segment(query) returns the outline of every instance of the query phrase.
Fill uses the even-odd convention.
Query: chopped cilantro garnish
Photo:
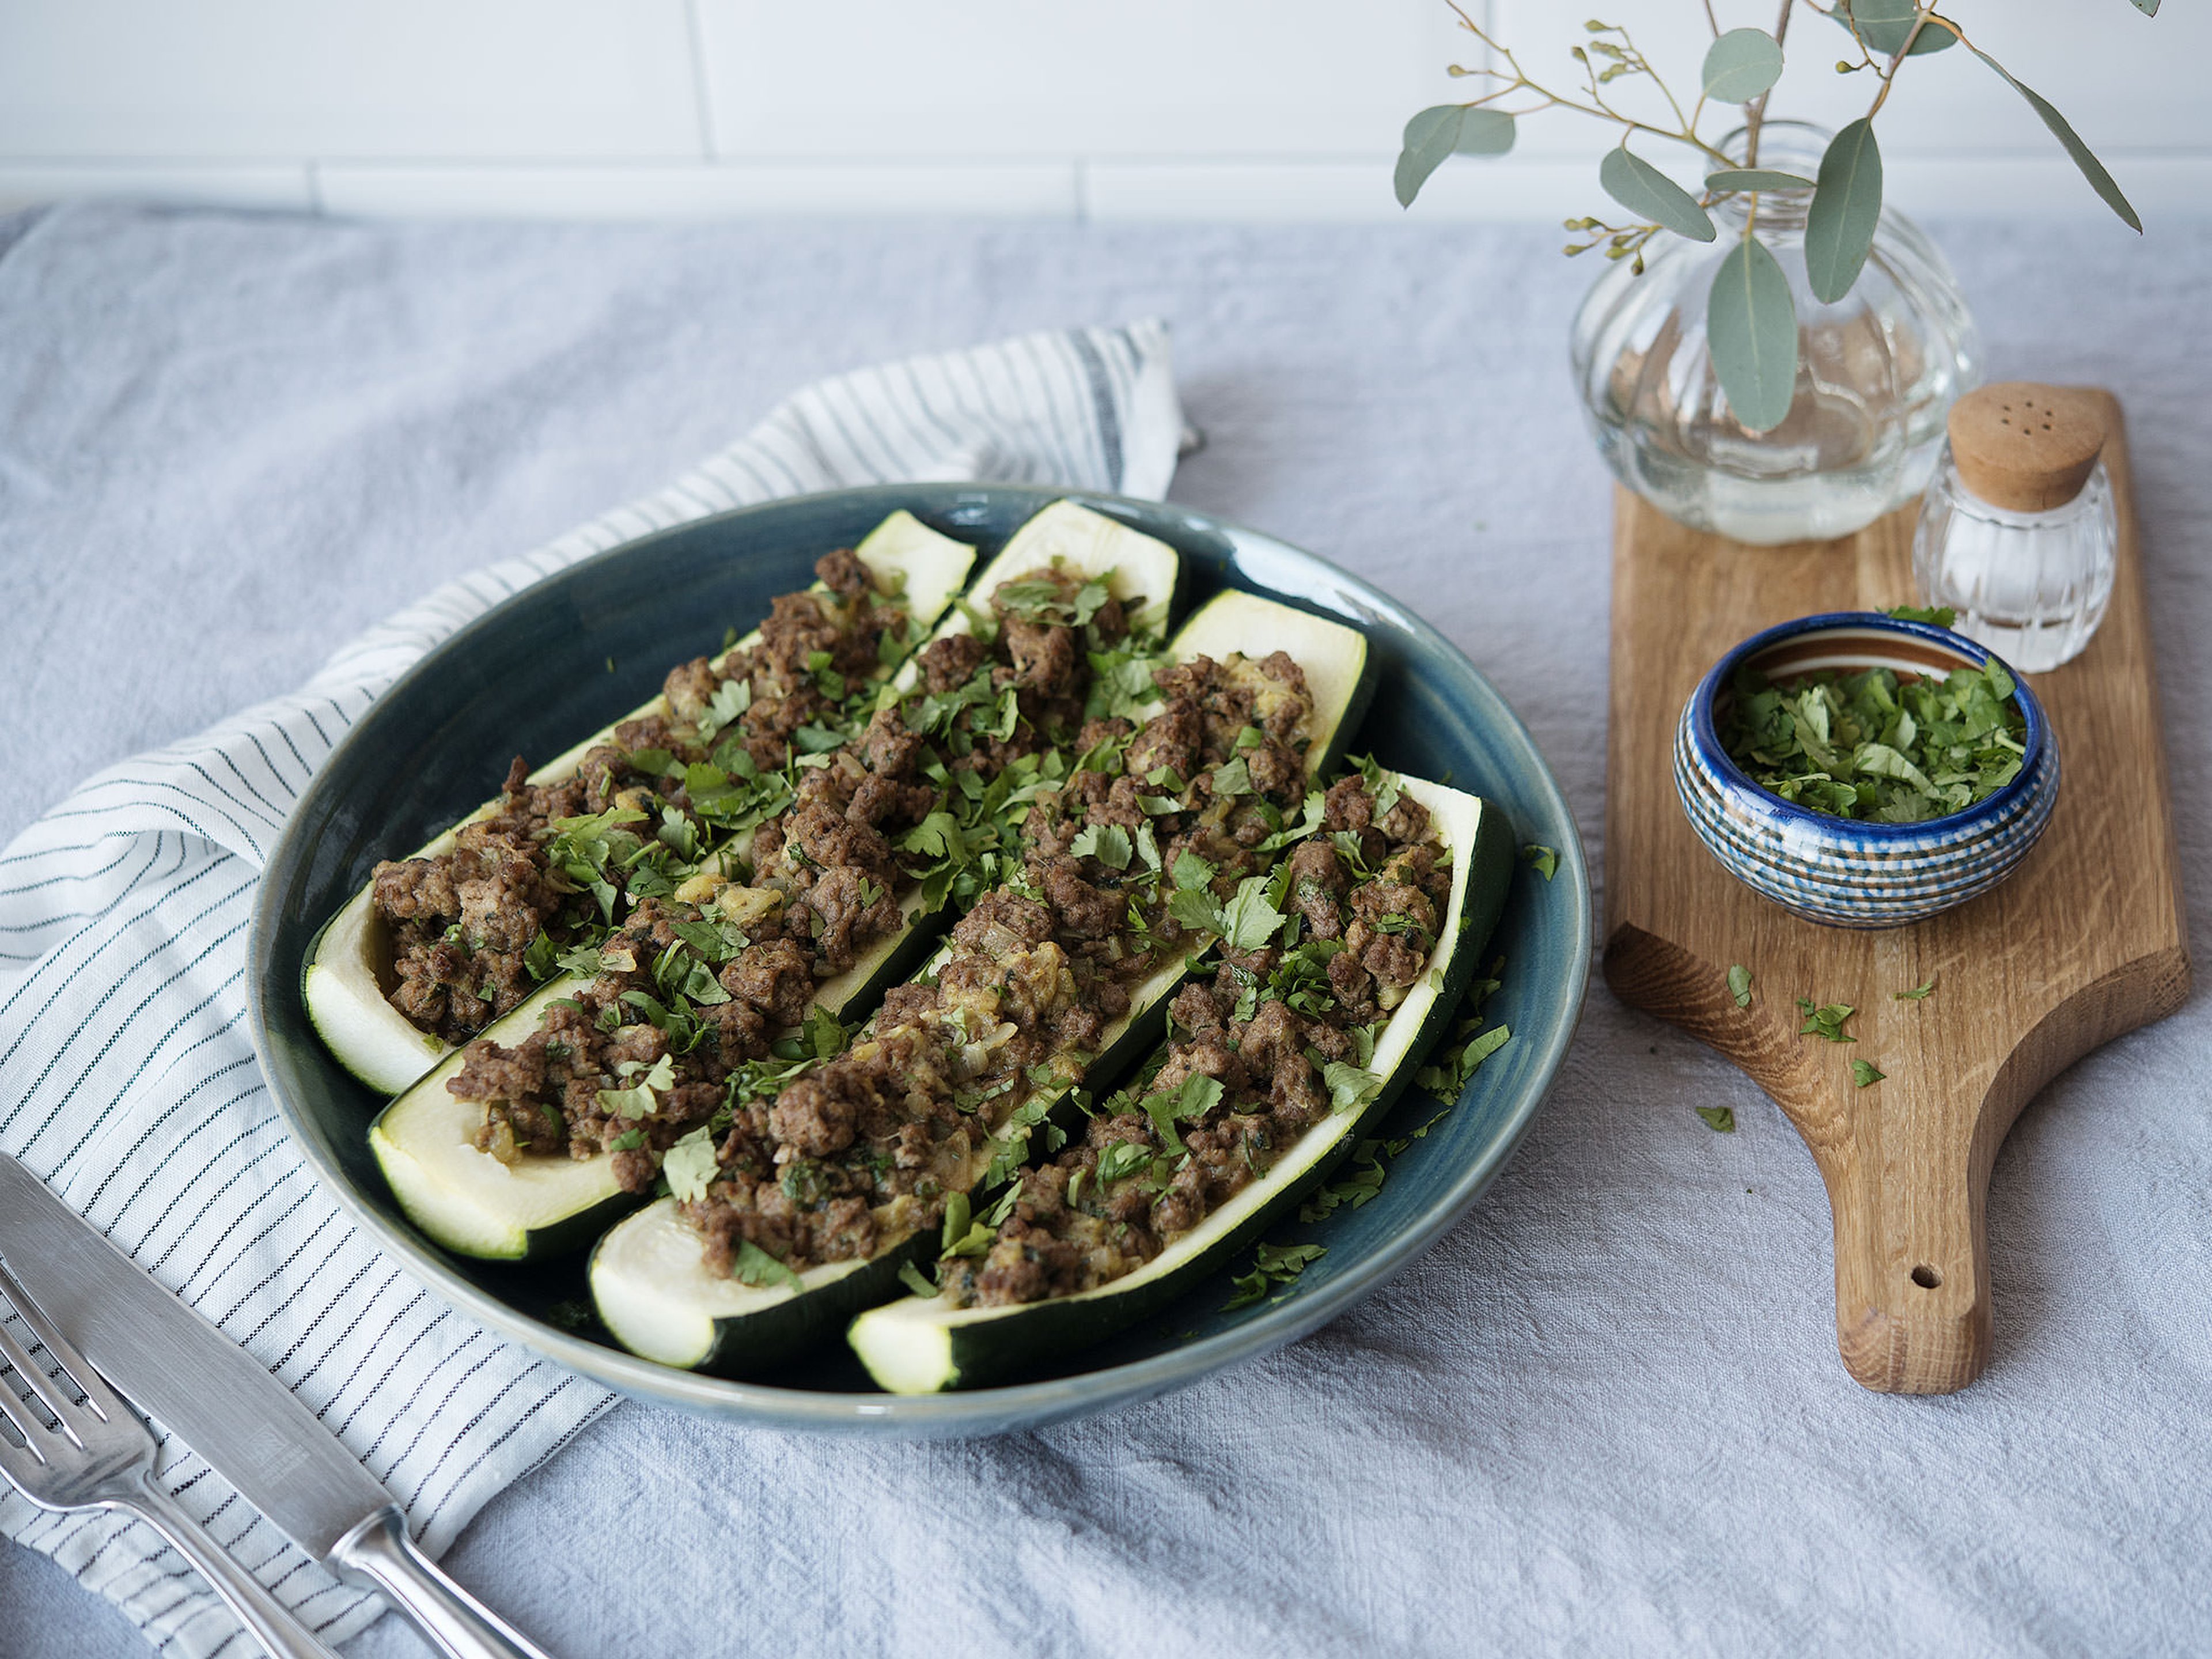
[[[1701,1106],[1694,1109],[1698,1116],[1717,1133],[1735,1133],[1736,1126],[1732,1108],[1726,1106]]]
[[[1884,1079],[1886,1074],[1869,1061],[1861,1059],[1851,1060],[1850,1068],[1855,1087],[1864,1088]]]
[[[1308,1265],[1327,1253],[1327,1247],[1316,1244],[1273,1245],[1263,1243],[1255,1248],[1254,1272],[1234,1280],[1235,1295],[1224,1305],[1224,1311],[1231,1311],[1256,1303],[1265,1298],[1270,1284],[1289,1284],[1300,1276]]]
[[[1133,844],[1128,830],[1121,826],[1109,823],[1087,824],[1070,845],[1070,852],[1078,856],[1091,855],[1108,867],[1116,871],[1127,871],[1133,854]]]
[[[757,1288],[784,1286],[799,1292],[805,1288],[799,1275],[782,1261],[748,1239],[739,1241],[732,1264],[732,1276],[746,1285]]]
[[[703,1199],[719,1168],[712,1131],[704,1125],[686,1133],[670,1148],[665,1158],[662,1171],[677,1199],[685,1202],[695,1202]]]
[[[1796,1006],[1806,1020],[1798,1035],[1818,1035],[1832,1042],[1850,1042],[1857,1040],[1843,1030],[1844,1023],[1855,1012],[1853,1006],[1838,1003],[1816,1007],[1809,998],[1796,999]]]
[[[1558,854],[1555,849],[1537,843],[1531,843],[1522,847],[1521,858],[1547,882],[1555,876],[1558,862]]]
[[[1752,977],[1748,970],[1741,964],[1734,964],[1728,969],[1727,981],[1730,994],[1738,1007],[1748,1007],[1751,999]]]
[[[898,1275],[900,1282],[914,1295],[926,1298],[932,1298],[939,1295],[939,1287],[930,1280],[911,1260],[901,1262]]]
[[[2024,758],[2025,720],[2010,673],[1993,659],[1981,668],[1958,667],[1944,677],[1902,679],[1891,669],[1876,667],[1850,674],[1826,670],[1777,686],[1752,669],[1739,671],[1732,688],[1722,737],[1729,754],[1760,787],[1788,800],[1832,815],[1881,822],[1911,823],[1959,811],[2013,781]]]
[[[1893,1000],[1922,1000],[1929,996],[1936,988],[1936,975],[1931,975],[1924,982],[1911,989],[1893,993]]]

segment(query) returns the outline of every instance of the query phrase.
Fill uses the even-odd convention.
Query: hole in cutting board
[[[1942,1275],[1938,1269],[1928,1264],[1923,1263],[1916,1266],[1911,1270],[1910,1278],[1916,1285],[1924,1289],[1932,1289],[1940,1286],[1942,1281]]]

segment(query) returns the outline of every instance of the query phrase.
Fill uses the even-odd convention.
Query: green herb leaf
[[[1266,894],[1267,878],[1255,876],[1243,881],[1223,913],[1222,936],[1228,945],[1240,951],[1255,951],[1264,948],[1283,926],[1287,917],[1270,902]]]
[[[915,1296],[926,1298],[934,1298],[939,1293],[939,1286],[930,1281],[911,1260],[902,1262],[898,1274],[901,1284]]]
[[[1736,1127],[1733,1109],[1726,1106],[1701,1106],[1694,1109],[1698,1116],[1717,1133],[1735,1133]]]
[[[782,1261],[748,1239],[739,1241],[732,1265],[732,1277],[754,1288],[786,1287],[796,1292],[805,1289],[799,1275]]]
[[[1452,153],[1481,155],[1504,155],[1511,149],[1516,134],[1514,118],[1500,111],[1448,105],[1423,109],[1408,120],[1403,133],[1403,147],[1394,172],[1394,190],[1401,208],[1409,207],[1436,168]]]
[[[1953,627],[1956,620],[1956,611],[1948,605],[1926,606],[1902,605],[1887,608],[1883,614],[1896,619],[1923,623],[1947,629]]]
[[[2140,234],[2142,228],[2140,218],[2112,176],[2053,106],[1977,48],[1971,48],[1976,56],[2021,94],[2056,137],[2093,188],[2121,220]],[[1940,33],[1949,38],[1947,31],[1924,30],[1923,33]]]
[[[1702,66],[1702,82],[1705,95],[1717,102],[1746,104],[1768,90],[1778,80],[1784,68],[1784,50],[1772,36],[1754,27],[1737,27],[1720,35],[1708,50]]]
[[[1224,1087],[1218,1079],[1194,1073],[1176,1090],[1149,1094],[1139,1103],[1140,1109],[1150,1118],[1162,1148],[1178,1157],[1188,1151],[1176,1126],[1179,1121],[1194,1121],[1203,1117],[1220,1102]]]
[[[680,1201],[695,1202],[705,1199],[708,1186],[720,1170],[712,1131],[703,1125],[684,1134],[670,1148],[664,1160],[662,1172],[668,1181],[672,1193]]]
[[[1931,995],[1936,987],[1936,978],[1932,974],[1924,982],[1911,989],[1893,993],[1893,1000],[1922,1000]]]
[[[1747,236],[1721,261],[1708,296],[1707,323],[1711,356],[1732,413],[1747,432],[1763,433],[1782,423],[1794,401],[1798,368],[1798,328],[1788,282],[1771,253],[1754,238]]]
[[[1823,156],[1815,193],[1808,210],[1803,246],[1809,285],[1820,301],[1834,304],[1850,293],[1869,255],[1881,213],[1883,188],[1883,165],[1871,122],[1863,117],[1844,125],[1832,141]]]
[[[1718,193],[1813,188],[1815,181],[1790,173],[1765,168],[1720,168],[1708,173],[1705,181],[1707,190]]]
[[[1150,1165],[1153,1155],[1151,1148],[1137,1143],[1115,1142],[1103,1149],[1097,1162],[1097,1180],[1101,1188],[1113,1184]]]
[[[1863,1089],[1885,1078],[1885,1074],[1870,1062],[1863,1060],[1853,1060],[1850,1065],[1855,1086]]]
[[[1330,1092],[1332,1110],[1338,1113],[1352,1111],[1374,1099],[1382,1089],[1383,1079],[1363,1066],[1331,1060],[1322,1066],[1324,1080]]]
[[[1171,867],[1171,879],[1177,890],[1201,891],[1207,890],[1217,872],[1217,866],[1186,848],[1179,852]]]
[[[1796,999],[1796,1006],[1806,1020],[1798,1035],[1817,1035],[1832,1042],[1852,1042],[1856,1039],[1843,1031],[1844,1024],[1855,1012],[1853,1006],[1838,1003],[1815,1006],[1809,998]]]
[[[1956,38],[1950,31],[1931,23],[1922,27],[1916,37],[1912,28],[1918,9],[1918,0],[1838,0],[1831,15],[1845,29],[1853,29],[1873,53],[1893,58],[1911,39],[1911,55],[1921,55],[1945,49],[1955,42]]]
[[[1599,183],[1606,193],[1642,219],[1655,222],[1690,240],[1705,243],[1716,240],[1717,230],[1707,213],[1696,198],[1655,166],[1622,146],[1609,150],[1600,162]]]
[[[1751,999],[1752,976],[1747,969],[1741,964],[1735,964],[1729,969],[1727,977],[1729,992],[1738,1007],[1748,1007]]]
[[[1076,856],[1088,855],[1097,858],[1100,863],[1115,871],[1127,871],[1132,859],[1133,848],[1129,832],[1121,826],[1109,823],[1087,824],[1070,845],[1070,852]]]
[[[1538,844],[1532,843],[1523,847],[1521,853],[1522,860],[1529,865],[1548,883],[1557,872],[1558,854],[1554,849]]]

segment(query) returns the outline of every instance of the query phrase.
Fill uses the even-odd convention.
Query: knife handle
[[[141,1479],[133,1491],[112,1501],[149,1522],[191,1563],[273,1659],[338,1659],[337,1654],[300,1623],[254,1577],[240,1565],[204,1531],[198,1522],[149,1480]]]
[[[331,1552],[328,1563],[345,1577],[374,1584],[447,1659],[550,1659],[544,1652],[464,1591],[421,1553],[408,1535],[401,1511],[395,1506],[377,1512],[345,1536]]]

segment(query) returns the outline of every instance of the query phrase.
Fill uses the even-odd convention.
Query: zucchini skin
[[[1336,1137],[1317,1161],[1289,1178],[1247,1218],[1167,1268],[1121,1291],[1109,1285],[1083,1294],[1011,1306],[969,1321],[920,1314],[906,1322],[927,1328],[922,1346],[937,1345],[920,1364],[886,1362],[866,1326],[933,1306],[920,1298],[875,1310],[856,1321],[848,1336],[879,1383],[895,1392],[916,1393],[982,1386],[1043,1369],[1109,1338],[1181,1298],[1213,1278],[1328,1179],[1363,1139],[1380,1125],[1409,1087],[1427,1054],[1453,1022],[1500,916],[1515,865],[1514,842],[1506,812],[1486,802],[1471,854],[1455,942],[1443,966],[1443,983],[1377,1097],[1353,1113],[1329,1121]]]

